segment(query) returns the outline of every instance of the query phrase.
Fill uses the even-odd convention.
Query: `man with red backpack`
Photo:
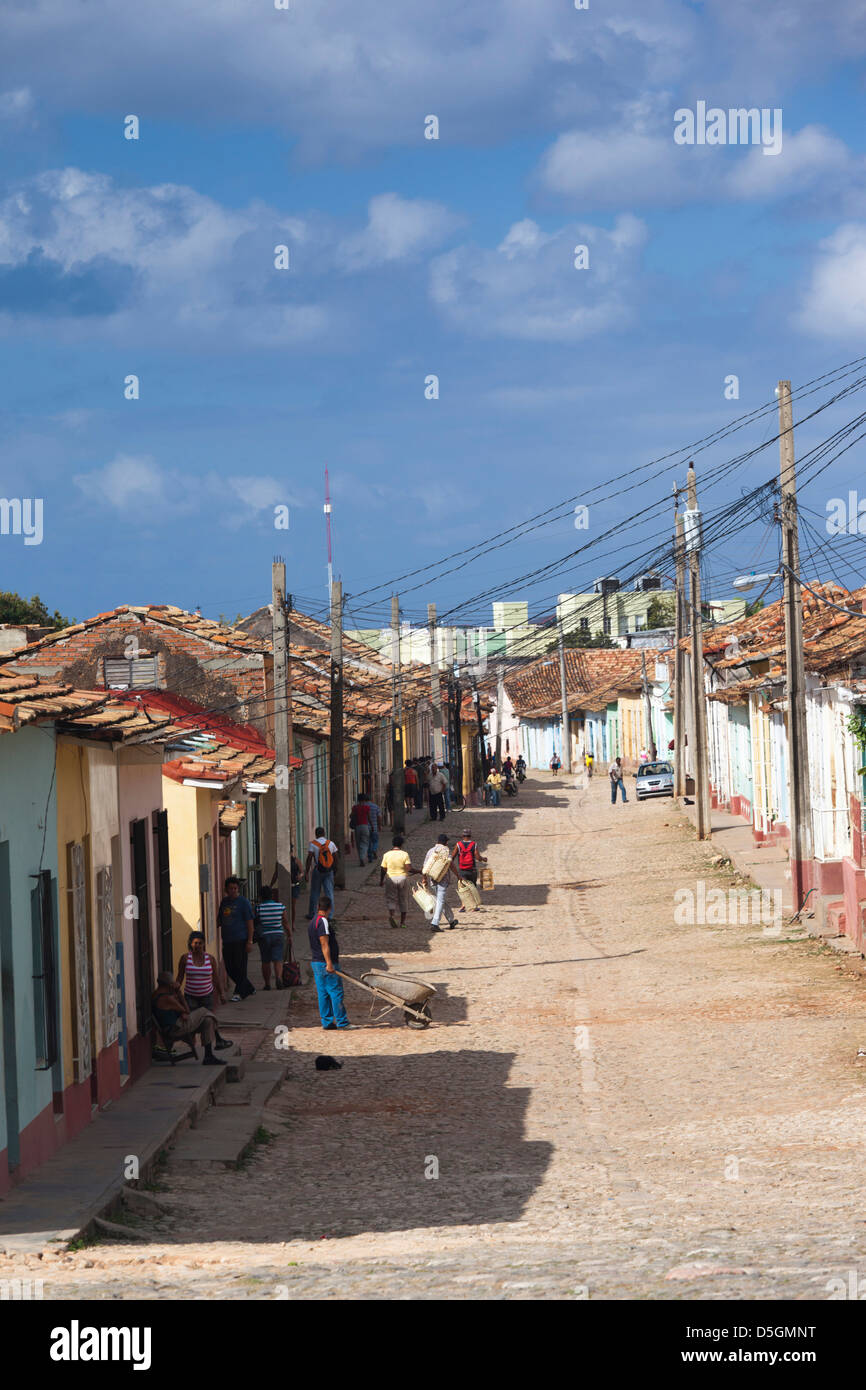
[[[486,857],[480,854],[477,844],[471,837],[471,833],[468,828],[463,830],[455,845],[452,857],[452,862],[460,878],[477,885],[477,863],[487,863]],[[461,906],[460,911],[465,912],[465,906]]]
[[[307,920],[311,921],[315,916],[320,896],[327,896],[333,904],[334,894],[334,867],[338,848],[336,844],[328,838],[323,827],[316,827],[314,839],[309,843],[305,867],[305,877],[309,879],[311,887]]]

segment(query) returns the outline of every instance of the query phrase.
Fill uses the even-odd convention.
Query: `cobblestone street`
[[[434,983],[433,1027],[408,1029],[397,1015],[370,1025],[369,996],[345,985],[353,1033],[321,1032],[311,986],[294,995],[289,1076],[266,1110],[269,1135],[242,1170],[166,1170],[157,1197],[171,1215],[148,1230],[148,1244],[101,1244],[30,1264],[44,1277],[46,1298],[200,1297],[826,1299],[828,1280],[866,1276],[866,1075],[854,1063],[865,1037],[863,976],[823,944],[766,935],[758,925],[675,925],[674,889],[731,883],[670,800],[611,806],[605,777],[578,788],[536,777],[522,787],[517,804],[448,818],[452,838],[468,822],[497,879],[481,913],[460,915],[459,930],[431,936],[413,903],[405,932],[389,928],[377,879],[353,894],[339,921],[343,966],[353,974],[384,966]],[[317,1073],[312,1060],[321,1051],[338,1057],[343,1070]],[[412,830],[413,863],[432,838],[429,825]]]

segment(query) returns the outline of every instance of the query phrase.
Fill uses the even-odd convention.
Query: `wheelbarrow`
[[[432,1020],[428,1000],[437,992],[434,986],[410,977],[373,971],[365,973],[359,978],[337,970],[336,974],[372,994],[388,1005],[375,1015],[376,1022],[395,1009],[402,1009],[407,1026],[414,1028],[427,1028]],[[375,1008],[374,1002],[371,1006],[371,1017]]]

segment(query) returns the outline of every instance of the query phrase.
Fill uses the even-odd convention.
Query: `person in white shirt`
[[[448,926],[452,928],[458,925],[452,906],[446,904],[446,897],[449,875],[453,874],[458,881],[459,875],[452,862],[451,853],[448,848],[448,836],[441,833],[436,844],[427,853],[422,868],[422,882],[424,887],[432,890],[436,899],[436,903],[431,922],[431,930],[436,931],[442,930],[439,925],[443,911],[447,911],[448,919]]]
[[[307,920],[312,920],[315,916],[320,896],[325,895],[334,903],[334,868],[338,847],[334,842],[329,839],[323,827],[316,827],[314,839],[309,843],[305,867],[305,878],[310,879],[310,896]]]
[[[430,820],[445,820],[444,792],[448,781],[434,761],[431,766],[428,784],[430,816]]]
[[[612,804],[616,804],[617,792],[617,788],[622,792],[622,801],[626,802],[628,799],[626,795],[621,757],[617,757],[610,764],[608,770],[611,786],[611,798]]]

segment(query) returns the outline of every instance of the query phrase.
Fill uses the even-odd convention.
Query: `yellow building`
[[[182,782],[163,774],[163,802],[168,813],[171,886],[172,941],[174,966],[187,949],[189,933],[194,930],[204,931],[207,951],[219,957],[219,946],[216,922],[216,909],[219,899],[215,877],[214,839],[218,832],[218,793],[222,784],[206,787]]]
[[[115,924],[119,917],[120,851],[118,824],[117,756],[110,744],[89,744],[71,737],[57,736],[56,771],[61,1022],[63,1070],[61,1103],[68,1133],[74,1133],[90,1119],[92,1109],[119,1093],[116,937]]]

